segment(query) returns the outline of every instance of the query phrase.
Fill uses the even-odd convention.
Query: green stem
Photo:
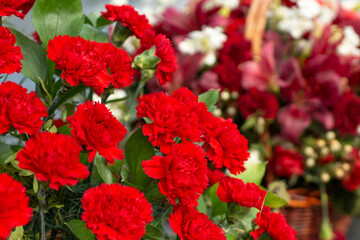
[[[105,90],[101,96],[101,103],[104,104],[106,103],[108,98],[114,91],[113,92],[114,88],[112,85],[107,88]]]
[[[56,109],[56,106],[59,101],[66,93],[69,88],[68,86],[64,85],[62,85],[58,91],[54,99],[53,100],[50,104],[48,110],[48,115],[46,119],[44,120],[44,124],[50,119],[52,114],[53,114]]]
[[[321,182],[320,185],[320,194],[322,210],[322,215],[323,219],[329,218],[328,205],[328,195],[327,195],[325,183]]]
[[[40,224],[40,240],[45,240],[45,219],[44,217],[45,193],[41,184],[40,184],[37,196],[39,204],[38,210],[39,208]]]

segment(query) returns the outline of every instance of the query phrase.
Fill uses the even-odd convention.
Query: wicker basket
[[[296,231],[298,240],[305,240],[318,239],[318,236],[322,219],[322,214],[320,197],[318,191],[311,192],[306,189],[293,189],[288,191],[291,197],[291,199],[288,206],[282,209],[281,208],[281,213],[285,216],[290,226]],[[352,219],[351,215],[344,215],[339,213],[333,206],[334,205],[329,204],[329,215],[334,231],[346,235],[347,231]]]

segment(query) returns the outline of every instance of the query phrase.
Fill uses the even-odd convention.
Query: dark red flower
[[[40,44],[41,42],[40,37],[36,31],[34,31],[31,36],[32,36],[36,43]]]
[[[206,188],[208,184],[208,179],[206,174],[207,170],[207,162],[205,158],[205,154],[201,147],[190,142],[187,141],[183,143],[175,144],[167,156],[155,156],[150,160],[141,162],[145,173],[150,177],[156,179],[160,179],[159,185],[159,189],[162,194],[168,197],[171,204],[176,204],[178,199],[180,204],[190,206],[197,206],[197,200]]]
[[[104,53],[104,45],[86,40],[80,37],[56,36],[55,38],[49,41],[47,50],[49,59],[56,63],[56,68],[64,70],[62,71],[61,78],[65,79],[67,83],[73,86],[79,85],[81,82],[90,87],[94,87],[95,92],[100,95],[110,84],[114,78],[109,73],[107,69],[106,55]]]
[[[25,16],[32,7],[35,1],[36,0],[0,0],[0,17],[5,16],[9,16],[14,15],[21,18],[22,19],[24,19]],[[1,37],[1,33],[0,35]]]
[[[280,177],[290,177],[294,175],[303,175],[304,169],[303,163],[303,159],[302,155],[298,153],[294,150],[288,150],[280,146],[276,146],[274,150],[273,158],[271,160],[271,165],[276,175]]]
[[[53,126],[54,124],[56,128],[59,128],[69,123],[65,122],[61,119],[54,119],[53,122]]]
[[[168,96],[163,93],[156,93],[145,95],[139,99],[139,106],[137,106],[137,116],[150,119],[152,122],[143,126],[143,131],[144,135],[149,137],[149,141],[155,146],[160,147],[161,151],[165,153],[170,151],[172,145],[175,143],[174,138],[179,137],[183,141],[190,140],[194,142],[200,141],[202,133],[198,112],[192,111],[193,105],[189,105],[184,102],[185,100],[184,94],[191,98],[195,97],[197,99],[191,91],[184,88],[181,88],[174,92],[172,96]],[[203,105],[203,103],[199,103],[199,105]]]
[[[91,163],[98,151],[109,163],[114,163],[114,159],[120,160],[124,158],[123,151],[119,149],[117,144],[124,138],[127,131],[123,125],[114,117],[106,106],[97,102],[89,101],[79,105],[74,115],[67,118],[67,120],[71,129],[71,133],[79,144],[84,146],[88,150],[89,160]]]
[[[131,85],[133,81],[133,76],[135,72],[131,65],[131,60],[127,52],[114,46],[113,44],[109,43],[100,43],[103,45],[104,53],[106,57],[107,68],[109,68],[111,72],[113,78],[112,82],[115,88],[121,89],[119,88],[127,87]]]
[[[170,226],[173,230],[179,236],[181,240],[217,240],[225,240],[226,238],[224,233],[222,229],[220,228],[209,219],[207,215],[199,212],[194,208],[181,205],[174,207],[174,213],[170,215],[169,220]]]
[[[15,181],[12,177],[5,173],[0,174],[0,216],[1,214],[0,223],[0,239],[4,240],[8,238],[13,228],[18,226],[22,226],[28,224],[32,216],[32,208],[29,207],[29,197],[26,196],[26,188],[19,182]]]
[[[256,217],[255,222],[259,227],[259,228],[251,233],[251,235],[255,238],[253,239],[258,239],[263,233],[263,232],[267,231],[270,236],[275,240],[296,240],[296,233],[288,224],[284,216],[279,213],[272,213],[270,208],[265,206],[264,206],[262,210],[257,215],[257,219]]]
[[[238,101],[239,105],[239,109],[240,111],[245,117],[246,118],[250,115],[258,111],[261,111],[263,117],[267,119],[275,119],[279,106],[276,96],[268,92],[263,92],[259,90],[256,88],[251,88],[249,92],[244,94],[240,96]]]
[[[250,207],[254,207],[261,210],[267,192],[259,188],[256,184],[252,183],[247,183],[245,184],[242,180],[230,177],[226,177],[221,181],[217,190],[217,194],[222,202],[233,202],[237,203],[242,206],[252,208]]]
[[[15,46],[16,40],[15,36],[12,34],[8,28],[1,26],[0,27],[0,74],[11,74],[15,72],[20,72],[22,68],[22,65],[20,61],[24,58],[21,52],[21,48],[19,46]],[[1,1],[0,3],[0,8],[1,6]]]
[[[133,6],[129,5],[125,5],[119,6],[107,4],[105,7],[107,11],[106,12],[102,12],[102,16],[107,19],[111,21],[117,21],[121,22],[124,26],[129,28],[135,36],[136,35],[140,39],[145,32],[145,31],[151,29],[151,26],[146,16],[140,14],[135,10]]]
[[[226,120],[221,118],[217,118],[213,117],[213,118],[209,120],[207,128],[205,135],[206,140],[204,146],[205,150],[207,147],[206,153],[209,159],[212,160],[215,167],[220,168],[224,166],[228,168],[231,173],[236,174],[243,172],[245,169],[244,165],[245,161],[249,158],[250,154],[248,152],[248,141],[244,136],[240,134],[236,124],[232,123],[232,119]]]
[[[13,82],[4,82],[0,84],[0,134],[6,133],[12,125],[20,134],[27,133],[31,135],[39,131],[43,123],[44,122],[40,119],[47,116],[47,109],[43,104],[40,98],[38,98],[34,92],[27,93],[27,89]]]
[[[211,186],[221,181],[226,176],[225,173],[220,170],[216,169],[210,169],[208,168],[207,172],[207,176],[209,180],[209,185]]]
[[[170,82],[173,78],[173,74],[178,67],[176,58],[175,53],[170,40],[165,37],[165,35],[160,34],[156,35],[154,31],[148,29],[144,34],[141,39],[141,46],[138,51],[138,55],[144,51],[149,49],[154,46],[156,47],[155,55],[160,58],[160,62],[157,67],[157,75],[160,85],[164,85],[166,82]]]
[[[354,148],[350,155],[350,158],[353,159],[354,163],[351,170],[349,174],[344,178],[343,183],[344,188],[350,191],[354,191],[358,189],[360,185],[360,174],[359,176],[360,168],[360,161],[359,150],[358,148]]]
[[[335,160],[335,156],[331,154],[330,154],[326,156],[322,156],[317,159],[317,161],[321,164],[325,164],[333,162]]]
[[[47,132],[41,132],[36,134],[27,141],[24,148],[17,155],[17,159],[19,162],[19,167],[23,169],[31,170],[37,179],[45,182],[50,181],[50,188],[57,190],[64,185],[74,185],[78,183],[78,179],[85,179],[89,176],[89,172],[86,166],[80,163],[80,153],[82,149],[71,136]]]
[[[97,239],[102,240],[116,239],[121,240],[139,240],[145,233],[145,226],[153,220],[152,213],[152,207],[151,205],[140,191],[133,187],[123,186],[119,184],[110,184],[112,185],[101,184],[100,186],[88,189],[84,194],[82,201],[82,207],[84,211],[81,218],[86,222],[86,226],[96,235]]]
[[[333,113],[335,117],[335,129],[339,129],[340,133],[345,134],[355,134],[356,132],[357,127],[360,123],[360,98],[356,96],[355,95],[352,91],[351,91],[344,93],[344,94],[340,100],[336,104]]]

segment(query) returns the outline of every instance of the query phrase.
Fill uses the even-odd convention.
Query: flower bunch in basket
[[[219,90],[207,91],[198,96],[186,87],[179,88],[171,93],[151,92],[151,83],[158,87],[173,83],[178,65],[176,53],[169,38],[158,32],[149,22],[146,16],[141,14],[130,5],[105,5],[106,11],[84,15],[81,0],[2,0],[0,4],[0,75],[0,239],[183,239],[296,239],[296,234],[282,214],[271,210],[287,204],[284,199],[260,186],[265,168],[247,162],[249,157],[248,142],[233,121],[214,115],[219,94]],[[23,17],[32,8],[31,16],[36,32],[33,40],[23,34],[8,22],[9,17]],[[21,85],[32,80],[36,91],[29,91]],[[24,77],[20,82],[10,81],[14,73],[21,73]]]
[[[263,159],[267,164],[267,172],[263,183],[272,191],[276,192],[289,202],[290,207],[295,207],[299,196],[284,190],[299,188],[303,199],[314,199],[314,205],[322,208],[322,217],[316,221],[323,224],[302,239],[308,239],[311,234],[324,239],[331,239],[334,235],[329,219],[328,208],[334,206],[343,213],[355,215],[359,215],[359,144],[360,104],[359,89],[360,71],[359,67],[360,55],[360,21],[359,6],[356,1],[317,0],[247,1],[191,1],[185,11],[168,8],[163,14],[155,28],[174,41],[179,67],[175,72],[173,81],[160,88],[170,93],[180,86],[186,86],[199,94],[213,88],[221,88],[219,104],[214,111],[214,115],[233,119],[249,142],[253,163],[264,164]],[[154,85],[149,85],[154,92],[159,88]],[[179,22],[173,19],[187,19]]]

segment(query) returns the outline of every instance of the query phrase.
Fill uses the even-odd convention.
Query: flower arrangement
[[[319,1],[315,0],[249,1],[233,1],[220,2],[210,1],[191,1],[184,12],[170,8],[165,11],[155,28],[170,38],[174,43],[179,65],[172,82],[161,88],[170,93],[180,86],[186,86],[198,94],[213,88],[221,88],[219,104],[214,111],[214,115],[233,119],[248,139],[253,157],[267,161],[266,177],[263,182],[268,188],[276,191],[291,204],[291,197],[283,189],[304,188],[320,196],[322,204],[322,224],[319,230],[320,239],[330,239],[334,236],[327,212],[329,202],[346,214],[359,215],[356,204],[359,200],[358,160],[359,139],[358,135],[359,117],[359,77],[360,23],[359,5],[333,0]],[[158,89],[154,84],[153,91]],[[187,19],[180,23],[179,19]]]
[[[170,39],[150,24],[147,18],[130,5],[105,5],[106,11],[83,15],[81,0],[3,0],[0,4],[1,31],[0,40],[0,72],[1,76],[0,93],[0,239],[135,239],[296,239],[296,233],[287,222],[284,216],[275,210],[287,204],[284,199],[260,185],[264,175],[265,165],[249,162],[248,141],[233,121],[216,115],[219,90],[207,91],[198,96],[188,88],[180,87],[170,93],[152,91],[154,87],[161,88],[176,84],[176,72],[180,64]],[[32,8],[32,22],[36,30],[34,41],[12,27],[7,27],[7,16],[14,15],[21,18]],[[36,85],[35,92],[30,92],[19,84],[8,80],[8,76],[16,72],[22,74]],[[208,13],[198,12],[206,21],[212,21],[213,5],[209,2],[206,6]],[[121,116],[115,117],[109,107],[116,103]],[[194,33],[185,44],[192,44],[202,33]],[[223,45],[224,35],[213,38],[219,48]],[[130,42],[136,42],[134,52],[126,49]],[[203,32],[212,36],[217,31],[204,28]],[[212,51],[207,61],[212,62],[216,52]]]

